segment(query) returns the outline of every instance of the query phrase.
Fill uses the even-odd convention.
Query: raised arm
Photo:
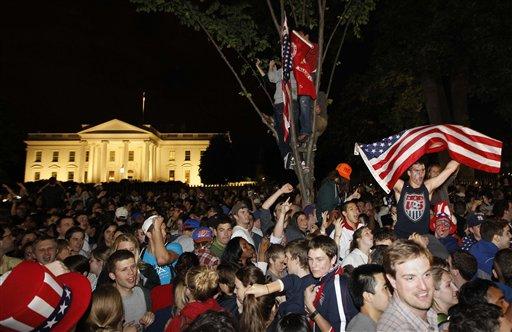
[[[404,185],[404,181],[400,179],[398,179],[393,188],[393,190],[395,197],[396,202],[398,202],[400,198],[401,192]]]
[[[163,217],[159,217],[155,219],[151,233],[153,241],[152,245],[153,247],[152,249],[158,265],[166,265],[171,263],[179,257],[176,253],[167,250],[164,244],[163,233],[162,235],[161,229],[163,221]]]
[[[437,188],[443,184],[458,168],[460,164],[456,161],[455,160],[451,160],[447,165],[443,171],[437,176],[433,178],[429,179],[425,181],[425,185],[429,191],[429,193],[430,193]]]
[[[262,209],[268,210],[276,201],[281,195],[291,193],[294,189],[292,185],[288,183],[286,183],[265,201],[262,205]]]
[[[275,238],[282,239],[284,235],[284,223],[286,216],[287,212],[289,211],[291,207],[291,203],[289,202],[290,198],[289,198],[282,204],[281,208],[281,212],[277,219],[277,221],[272,234]]]

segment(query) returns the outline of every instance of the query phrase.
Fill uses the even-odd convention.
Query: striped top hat
[[[79,273],[67,273],[56,277],[48,269],[36,262],[22,262],[11,271],[0,277],[0,331],[69,331],[80,319],[88,307],[91,297],[91,288],[88,279]]]

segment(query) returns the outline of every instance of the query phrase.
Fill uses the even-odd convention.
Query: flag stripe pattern
[[[472,129],[458,125],[432,125],[422,126],[406,130],[373,143],[367,144],[355,144],[355,154],[361,156],[375,179],[388,194],[403,173],[417,160],[426,154],[447,150],[451,158],[467,166],[480,170],[492,173],[499,173],[501,164],[502,142],[484,135]]]
[[[283,23],[282,38],[281,42],[282,46],[281,52],[282,57],[283,71],[282,69],[283,76],[281,81],[283,94],[283,137],[285,142],[288,142],[289,138],[290,124],[290,109],[292,97],[291,96],[291,84],[290,77],[292,69],[292,65],[291,44],[288,26],[286,16]]]

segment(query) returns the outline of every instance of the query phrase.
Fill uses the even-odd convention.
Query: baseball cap
[[[142,226],[143,233],[146,234],[148,233],[149,229],[153,224],[155,220],[158,216],[159,215],[153,215],[151,216],[145,220]]]
[[[127,211],[126,207],[122,206],[122,207],[117,208],[115,212],[115,215],[117,219],[126,219],[128,216],[128,209]]]
[[[239,201],[233,206],[230,212],[230,215],[234,215],[238,213],[239,210],[244,208],[248,208],[248,206],[243,202]]]
[[[192,219],[188,219],[184,222],[183,227],[183,229],[196,229],[200,227],[200,222],[198,220]]]
[[[203,226],[198,228],[193,231],[192,236],[193,241],[198,243],[200,242],[204,242],[209,241],[213,239],[213,233],[209,227],[207,227]]]
[[[345,163],[341,163],[336,166],[337,173],[338,171],[339,176],[347,180],[350,180],[350,176],[352,171],[352,167]]]
[[[467,220],[467,225],[468,227],[472,227],[477,226],[481,224],[485,221],[485,218],[483,214],[481,213],[472,213],[468,215]]]

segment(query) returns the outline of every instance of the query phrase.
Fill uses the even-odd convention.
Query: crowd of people
[[[299,191],[291,185],[201,188],[155,186],[152,190],[103,185],[63,184],[54,179],[30,185],[19,183],[17,189],[5,185],[0,214],[0,331],[205,331],[214,329],[221,331],[512,331],[512,252],[511,246],[512,194],[510,178],[504,177],[491,186],[468,185],[457,183],[458,162],[450,161],[444,168],[439,165],[426,165],[419,160],[409,168],[405,179],[397,182],[390,197],[371,185],[350,185],[351,166],[342,162],[319,185],[315,203],[304,204]]]

